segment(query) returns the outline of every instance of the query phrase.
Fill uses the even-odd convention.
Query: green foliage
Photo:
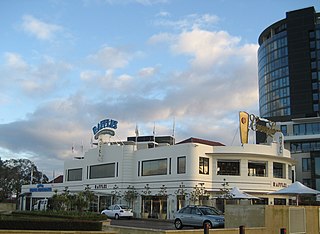
[[[44,211],[16,211],[12,212],[12,215],[16,217],[25,218],[25,217],[38,219],[40,217],[54,218],[61,219],[75,219],[79,220],[96,221],[100,221],[107,220],[107,216],[100,214],[99,214],[92,212],[84,212],[72,211],[68,211],[58,210],[60,211],[54,210],[48,210]]]
[[[97,216],[101,216],[101,218],[97,218],[95,219],[82,216],[83,217],[79,217],[79,212],[77,216],[61,214],[54,214],[50,215],[50,212],[42,212],[38,211],[36,212],[14,212],[12,216],[6,215],[0,216],[0,229],[23,230],[64,230],[62,231],[70,230],[101,231],[102,229],[102,224],[100,221],[106,220],[102,218],[104,215],[94,214]]]
[[[114,204],[118,202],[122,196],[121,192],[118,190],[120,188],[116,185],[114,185],[113,190],[114,191],[111,191],[112,196],[112,200]]]
[[[27,159],[13,159],[2,161],[0,157],[0,202],[4,201],[11,198],[14,195],[18,196],[20,194],[22,185],[30,183],[31,175],[32,173],[33,175],[32,183],[48,183],[48,177],[41,172],[40,173],[34,163]]]
[[[200,183],[199,182],[200,186],[196,185],[195,186],[193,189],[193,190],[190,194],[190,200],[193,201],[194,205],[198,200],[202,206],[203,199],[207,198],[206,191],[204,185],[204,183]]]
[[[133,203],[136,198],[137,198],[139,194],[134,187],[129,185],[127,188],[127,191],[125,191],[123,196],[126,201],[128,202],[130,207],[133,208]]]
[[[81,212],[85,210],[89,210],[89,206],[90,204],[94,199],[94,193],[91,191],[89,186],[86,186],[85,190],[78,193],[71,194],[67,187],[65,187],[65,188],[61,194],[58,194],[56,190],[55,193],[52,197],[51,202],[51,209],[55,211],[71,211],[75,210],[76,211]]]

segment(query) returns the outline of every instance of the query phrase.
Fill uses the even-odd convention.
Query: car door
[[[106,214],[109,218],[113,218],[114,216],[113,209],[114,211],[114,205],[110,205],[112,206],[109,206],[105,213],[106,213]]]
[[[114,205],[114,207],[112,211],[113,215],[114,218],[117,213],[120,217],[120,209],[121,209],[119,205]]]
[[[202,226],[203,222],[203,217],[202,213],[199,208],[195,207],[194,206],[191,210],[191,216],[190,214],[192,226]]]
[[[191,220],[191,208],[189,207],[187,207],[183,209],[180,213],[180,217],[179,217],[181,220],[184,226],[185,225],[192,225],[190,224]]]

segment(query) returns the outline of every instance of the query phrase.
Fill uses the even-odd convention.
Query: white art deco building
[[[162,213],[169,219],[173,218],[173,213],[184,205],[198,203],[219,206],[222,191],[236,186],[243,191],[261,198],[257,203],[268,204],[288,204],[289,200],[284,197],[275,197],[268,194],[269,192],[276,191],[291,184],[292,180],[291,176],[294,163],[288,150],[282,149],[282,142],[274,142],[268,145],[244,144],[240,146],[226,146],[220,143],[195,138],[191,138],[175,144],[173,136],[144,136],[128,137],[127,141],[119,142],[112,141],[116,129],[101,123],[94,130],[97,142],[94,147],[85,152],[84,156],[78,157],[65,161],[63,183],[55,183],[39,185],[23,185],[20,201],[20,209],[30,209],[37,200],[50,197],[54,194],[55,189],[59,194],[66,188],[72,193],[83,191],[86,187],[95,193],[96,199],[92,209],[99,212],[113,203],[127,203],[122,196],[129,190],[134,190],[138,195],[132,203],[133,209],[136,217],[141,217],[145,212],[149,217],[158,218]],[[110,122],[114,120],[102,120]]]

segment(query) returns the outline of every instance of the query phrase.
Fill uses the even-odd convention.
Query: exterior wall
[[[270,145],[249,145],[226,147],[228,146],[212,146],[196,143],[188,143],[137,150],[135,144],[128,143],[125,145],[113,145],[105,143],[100,147],[90,149],[84,156],[77,159],[66,160],[64,170],[66,175],[70,169],[82,168],[82,181],[68,181],[68,176],[64,176],[64,183],[60,184],[49,184],[41,185],[46,189],[50,189],[50,192],[45,192],[40,189],[32,192],[31,197],[30,207],[24,207],[21,209],[29,209],[37,199],[51,197],[56,189],[60,193],[67,188],[71,192],[77,192],[82,191],[87,187],[97,195],[99,199],[103,197],[109,197],[109,202],[116,203],[128,203],[123,198],[117,201],[112,201],[111,198],[116,191],[123,195],[127,190],[129,186],[133,186],[139,195],[132,205],[136,217],[142,217],[142,212],[143,196],[145,191],[145,187],[149,185],[150,191],[149,195],[153,195],[152,205],[156,214],[161,206],[159,194],[161,187],[165,186],[167,195],[165,208],[167,219],[172,219],[174,212],[182,206],[195,203],[199,205],[202,201],[192,201],[190,194],[195,191],[196,186],[209,196],[209,200],[204,200],[203,204],[211,205],[215,206],[216,198],[221,195],[222,184],[227,181],[229,189],[236,187],[244,191],[260,197],[269,198],[269,204],[272,204],[274,196],[268,195],[269,192],[276,191],[291,184],[291,180],[288,174],[288,169],[294,162],[290,157],[290,153],[286,150],[279,152],[278,144],[274,143]],[[167,172],[163,175],[156,175],[142,176],[143,162],[158,159],[167,159]],[[107,164],[105,163],[114,163],[116,168],[114,177],[109,178],[91,179],[89,177],[91,165]],[[218,174],[218,160],[235,160],[240,162],[240,175],[235,176]],[[266,177],[248,176],[248,161],[261,161],[267,164],[267,173]],[[285,166],[284,171],[284,178],[275,178],[273,174],[273,162],[280,162]],[[209,158],[209,174],[199,174],[199,157]],[[186,172],[182,174],[178,174],[177,169],[177,159],[182,156],[186,156]],[[177,195],[182,187],[186,196],[184,204],[177,200]],[[28,185],[22,187],[22,193],[27,194],[38,185]],[[97,212],[107,208],[101,203],[97,202]],[[28,195],[22,198],[22,203],[27,204]]]

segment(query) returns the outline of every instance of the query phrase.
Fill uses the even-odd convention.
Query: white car
[[[132,209],[125,205],[115,204],[110,206],[106,209],[101,212],[101,214],[104,214],[108,216],[106,217],[117,219],[125,217],[130,219],[133,215]]]

